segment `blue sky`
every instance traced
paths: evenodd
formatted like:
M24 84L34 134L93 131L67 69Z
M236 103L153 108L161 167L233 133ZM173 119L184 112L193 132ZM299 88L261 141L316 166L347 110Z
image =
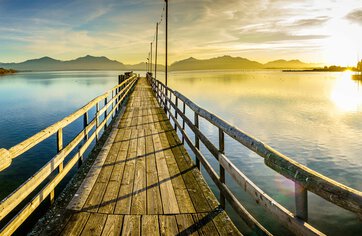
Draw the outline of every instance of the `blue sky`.
M189 57L204 58L226 55L245 57L263 62L282 58L287 59L298 58L305 61L341 64L353 64L357 59L362 57L362 1L358 0L337 1L333 0L298 0L294 1L280 0L169 0L170 7L169 40L171 62ZM50 1L30 0L0 0L0 62L16 62L46 56L64 60L71 59L89 54L97 56L104 56L127 63L137 63L145 60L149 49L149 42L153 39L156 21L159 20L164 3L162 0L78 0L74 1L66 0ZM164 40L164 25L160 29L160 60L163 60Z

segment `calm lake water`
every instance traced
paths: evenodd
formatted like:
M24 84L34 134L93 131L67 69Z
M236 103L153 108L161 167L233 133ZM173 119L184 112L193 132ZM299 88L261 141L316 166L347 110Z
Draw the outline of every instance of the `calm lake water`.
M362 121L362 85L350 79L350 73L286 73L268 70L269 71L218 71L196 72L173 72L169 78L169 86L182 93L201 106L218 115L235 126L268 144L280 152L321 173L355 189L362 190L362 163L361 159ZM123 72L86 72L57 72L23 73L0 77L0 147L9 148L75 111L93 98L115 85L117 81L117 75ZM265 166L262 158L244 148L226 136L226 155L253 181L263 190L284 206L294 212L294 184ZM309 221L317 228L330 235L356 235L362 233L362 222L357 216L331 204L309 192ZM13 160L12 166L0 173L0 199L2 199L33 174L55 154L55 136L31 151ZM261 209L227 175L227 182L249 210L273 233L284 235L289 234ZM202 119L201 128L216 145L219 131ZM72 137L81 129L81 120L65 131L65 139ZM230 209L230 213L240 228L244 226ZM204 176L217 194L216 188L205 172ZM208 159L217 168L216 161L208 154Z

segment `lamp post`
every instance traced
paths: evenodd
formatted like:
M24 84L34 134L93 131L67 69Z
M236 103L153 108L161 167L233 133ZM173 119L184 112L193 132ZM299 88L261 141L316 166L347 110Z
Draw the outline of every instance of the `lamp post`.
M152 55L153 49L152 48L153 44L151 41L150 46L150 72L152 75Z
M158 47L158 24L159 24L157 21L156 26L156 40L155 55L155 73L154 77L156 80L157 76L156 78L157 72L157 55L158 51L157 53Z
M168 0L165 0L166 5L165 20L166 27L165 32L165 85L168 86ZM166 96L167 94L167 89L166 91Z

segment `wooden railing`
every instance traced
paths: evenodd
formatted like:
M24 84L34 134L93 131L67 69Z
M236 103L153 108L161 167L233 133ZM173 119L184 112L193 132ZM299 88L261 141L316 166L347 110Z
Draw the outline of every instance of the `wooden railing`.
M166 86L161 82L148 75L147 77L160 104L175 124L175 129L180 131L182 136L182 143L185 140L190 148L196 156L196 165L200 169L200 161L220 191L220 205L225 208L225 199L227 200L239 216L253 229L260 235L270 235L270 232L266 229L247 211L225 183L225 170L233 178L235 182L255 200L255 202L273 214L276 219L293 233L297 235L325 235L308 223L308 206L307 191L310 191L330 202L356 214L362 216L362 192L346 186L323 175L303 165L280 153L264 143L249 135L215 115L200 107L178 92L173 90ZM237 168L227 157L224 152L224 144L225 134L254 152L263 158L266 165L280 174L291 180L295 183L295 200L296 212L293 213L278 203L264 192ZM219 129L219 143L217 148L199 129L199 117L201 117ZM218 175L200 150L199 145L200 140L217 160L220 166ZM194 123L186 115L186 106L194 112ZM190 138L185 129L186 123L195 136L194 143ZM181 117L182 123L178 122L178 117Z
M25 205L0 231L0 235L11 235L49 195L50 201L54 202L54 189L73 167L77 163L81 162L84 153L91 144L93 140L98 140L101 131L120 109L122 103L130 93L138 78L135 74L128 74L127 76L123 75L119 77L119 84L103 94L97 97L80 109L63 119L8 150L4 149L0 149L0 163L7 163L1 165L0 171L11 165L11 160L17 157L48 138L53 135L57 134L57 154L35 174L26 181L12 193L0 202L0 221L14 211L26 199L32 195L31 201L25 203ZM63 129L83 115L84 126L83 129L70 143L63 147ZM65 158L79 145L81 145L77 153L64 165ZM95 107L96 111L95 117L89 122L88 112ZM51 175L51 179L39 191L34 194L33 192L47 180ZM104 101L104 105L100 110L100 102Z

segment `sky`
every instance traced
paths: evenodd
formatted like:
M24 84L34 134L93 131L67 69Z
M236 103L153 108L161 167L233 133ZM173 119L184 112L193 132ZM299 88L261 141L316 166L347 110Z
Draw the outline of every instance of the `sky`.
M362 0L205 0L169 0L169 63L191 57L202 59L226 55L243 57L265 63L272 60L283 59L299 59L306 62L345 65L355 65L358 59L362 58ZM63 60L68 60L87 55L102 56L128 64L138 63L146 60L150 47L150 43L154 38L156 22L160 20L164 4L164 0L47 0L0 0L0 62L17 62L47 56ZM165 29L164 19L160 26L159 43L159 62L164 61Z

